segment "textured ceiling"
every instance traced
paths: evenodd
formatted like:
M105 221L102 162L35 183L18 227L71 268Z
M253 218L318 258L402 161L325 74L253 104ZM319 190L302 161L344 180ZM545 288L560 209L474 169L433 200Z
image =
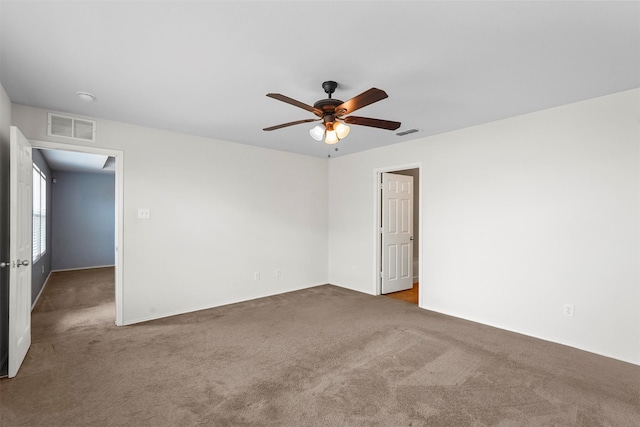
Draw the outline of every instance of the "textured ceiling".
M453 130L612 93L640 87L640 2L347 2L221 1L129 2L0 1L0 81L14 103L147 126L315 156L341 155ZM344 101L374 86L387 91L389 98L359 110L357 115L403 122L400 131L417 127L420 132L401 137L392 132L353 125L349 136L338 144L339 153L309 137L309 123L269 132L261 128L314 116L309 112L264 96L275 91L309 104L326 97L320 84L326 79L340 83L334 97ZM94 104L77 99L76 91L87 91L97 95Z

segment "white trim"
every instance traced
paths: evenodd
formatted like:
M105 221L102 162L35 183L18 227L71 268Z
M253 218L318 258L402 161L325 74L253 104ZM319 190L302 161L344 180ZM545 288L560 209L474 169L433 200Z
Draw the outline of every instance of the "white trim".
M103 266L87 267L71 269L51 270L48 275L43 284L36 298L32 304L31 310L33 311L43 292L48 283L48 282L51 277L52 273L57 272L61 272L79 270L94 269L98 268L115 267L115 265L107 265Z
M123 229L124 219L124 151L118 150L108 149L90 146L85 146L51 142L38 140L30 141L34 148L41 149L53 149L111 156L116 157L115 174L115 324L119 326L124 325L124 259L123 255L124 249L124 233Z
M36 298L32 304L31 309L33 311L42 294L44 290L47 285L52 273L52 271L50 271L41 288Z
M37 247L32 244L32 264L34 264L40 260L46 252L47 243L46 239L47 231L47 212L50 216L52 214L47 211L46 207L48 203L47 191L48 183L47 177L45 173L35 162L32 154L32 172L36 172L39 177L38 190L38 199L39 225L39 231L32 227L32 242L37 231L37 245L38 253L34 258L33 251ZM44 210L45 214L44 228L45 250L42 249L42 237L43 239L42 230L42 192L43 194L42 186L44 182L45 188L44 190L45 200ZM35 202L32 205L32 222L35 212ZM34 191L32 186L32 195L35 196Z
M132 319L128 319L124 325L131 325L165 318L180 315L187 314L199 311L208 310L239 303L280 295L321 286L339 286L328 283L320 283L284 291L270 292L250 298L251 299L235 298L229 299L210 305L199 306L195 307L162 313L157 313L153 315Z
M419 214L418 222L419 256L418 265L418 281L420 284L418 291L418 307L424 308L422 303L424 294L423 277L423 267L422 263L423 255L423 225L422 221L423 191L423 183L422 162L411 163L394 166L390 166L374 169L373 174L374 180L373 184L374 198L374 204L373 208L374 214L374 226L373 253L375 269L373 273L374 287L374 295L382 295L381 280L378 273L381 269L381 255L379 250L381 243L380 230L381 214L380 210L381 202L380 189L379 185L382 173L413 169L419 169L418 216Z
M428 311L460 319L478 324L495 328L504 331L516 333L525 336L556 344L573 348L590 353L605 357L640 366L640 360L635 360L623 358L606 353L601 352L581 346L573 344L554 340L515 329L505 327L505 326L478 320L471 317L463 316L450 312L436 309L427 306L423 307L419 307Z
M52 272L60 272L73 271L82 270L95 269L102 268L115 267L115 263L110 265L93 266L85 267L70 268L64 269L60 269L52 270Z

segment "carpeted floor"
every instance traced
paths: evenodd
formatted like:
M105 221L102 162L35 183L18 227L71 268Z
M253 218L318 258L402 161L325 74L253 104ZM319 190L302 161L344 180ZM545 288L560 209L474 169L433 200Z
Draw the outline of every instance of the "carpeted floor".
M113 269L99 269L54 274L33 314L33 344L16 379L0 379L0 426L311 426L635 426L640 425L640 367L581 351L422 310L415 305L385 297L375 297L328 285L126 327L114 327Z

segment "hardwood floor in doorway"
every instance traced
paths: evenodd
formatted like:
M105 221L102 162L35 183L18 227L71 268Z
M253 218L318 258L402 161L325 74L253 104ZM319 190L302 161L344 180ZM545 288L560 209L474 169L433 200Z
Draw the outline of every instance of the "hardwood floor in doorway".
M414 283L412 289L386 294L385 296L396 299L408 302L414 304L418 305L418 297L419 293L418 291L419 287L419 283Z

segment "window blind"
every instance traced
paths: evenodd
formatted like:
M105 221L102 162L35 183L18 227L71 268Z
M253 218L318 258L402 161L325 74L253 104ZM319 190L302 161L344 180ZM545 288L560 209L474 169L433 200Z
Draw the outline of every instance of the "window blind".
M33 168L33 202L32 217L33 221L32 236L33 251L32 253L33 263L39 260L46 250L46 191L47 187L46 180L46 175L34 163Z

